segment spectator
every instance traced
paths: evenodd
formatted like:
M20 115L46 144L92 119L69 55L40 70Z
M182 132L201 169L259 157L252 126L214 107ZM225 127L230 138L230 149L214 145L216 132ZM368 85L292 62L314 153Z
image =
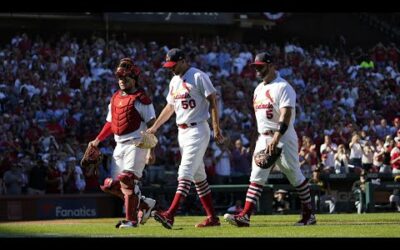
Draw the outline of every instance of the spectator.
M217 184L229 184L231 181L230 177L231 175L231 153L229 149L229 145L230 141L229 139L226 139L224 143L220 144L215 148L214 152L214 156L216 160L216 178Z
M376 132L379 138L383 138L387 136L392 134L391 131L391 127L387 124L387 120L385 119L381 119L380 125L377 125L376 128Z
M286 190L280 189L274 193L273 208L274 213L285 214L290 210L290 204L288 200L287 199L288 193Z
M237 214L243 211L243 207L242 202L239 198L239 200L236 200L235 205L232 206L227 209L227 213L233 214Z
M310 156L306 148L304 146L300 148L299 157L300 167L302 172L304 176L309 177L310 177L312 170L311 165L311 161Z
M371 144L368 140L362 148L362 169L367 172L371 172L373 169L373 161L374 149L373 149Z
M249 152L249 149L244 147L241 140L239 139L235 141L235 147L232 151L231 156L231 171L232 183L240 184L244 184L247 183L249 175L250 175L250 169L251 167L250 162L251 156Z
M366 206L365 187L367 178L366 173L367 172L362 171L360 175L360 179L354 182L352 186L352 191L354 194L356 199L355 204L355 205L357 209L357 213L360 214L364 212L365 214L366 210Z
M100 163L100 162L97 164L91 164L87 167L83 169L84 178L84 182L86 183L84 190L85 190L85 193L93 193L98 192L100 191L98 179L98 170Z
M47 160L43 160L44 164L48 169L46 181L46 195L47 193L54 194L60 194L64 193L63 184L63 180L62 175L58 169L56 167L56 163L54 162L50 162Z
M67 169L65 173L63 173L64 192L67 193L79 193L83 191L86 185L82 171L80 167L76 165L76 158L74 157L69 157L67 161Z
M31 170L30 172L29 181L28 194L31 195L41 195L45 194L46 190L46 186L47 168L44 164L43 160L39 159Z
M331 214L335 212L336 201L335 197L331 195L331 191L330 186L328 182L320 178L320 172L321 170L319 166L318 168L314 169L312 176L312 179L310 180L310 184L314 184L318 186L320 191L318 196L315 192L312 192L313 197L314 195L315 206L325 208L327 205Z
M207 179L210 184L214 184L216 183L215 179L216 175L216 163L215 159L213 155L213 151L211 147L208 147L205 154L204 158L205 170L207 175Z
M41 148L40 147L42 153L43 151L44 153L49 151L51 145L54 145L58 150L59 146L54 136L50 135L49 131L48 129L44 129L43 136L42 135L39 139L39 141Z
M396 117L393 121L393 126L391 128L391 134L394 138L395 137L400 135L400 117Z
M383 163L383 159L385 151L384 146L382 140L378 139L376 139L375 148L373 159L373 164L374 172L378 172L380 168Z
M349 165L348 167L349 160L349 156L347 152L344 144L340 144L338 148L338 152L336 153L334 157L335 161L335 172L336 174L343 173L349 173Z
M396 145L394 149L393 150L392 148L392 153L395 150L395 152L391 155L391 161L390 161L392 169L392 173L395 174L400 174L400 137L396 137L395 139Z
M354 167L354 171L358 171L355 169L361 169L362 165L362 159L361 161L362 155L362 146L360 142L360 137L356 132L352 137L350 144L349 142L350 154L350 161L349 163Z
M332 172L333 172L335 165L335 161L334 157L337 151L337 145L331 141L331 137L329 135L325 135L324 138L324 144L321 145L320 150L322 162L324 164L325 168L329 168L331 173Z
M384 150L382 164L379 170L379 173L390 173L392 172L391 163L391 154L390 156L391 151L391 147L389 142L385 142L384 145Z
M11 169L5 172L3 177L4 181L5 189L5 194L8 195L21 195L22 193L22 187L23 183L22 170L21 171L22 165L18 164L12 164Z

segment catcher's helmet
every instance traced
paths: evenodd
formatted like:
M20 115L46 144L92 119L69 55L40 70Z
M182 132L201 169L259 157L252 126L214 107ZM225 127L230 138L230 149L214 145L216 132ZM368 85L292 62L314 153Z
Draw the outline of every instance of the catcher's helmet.
M136 66L131 58L124 58L122 59L121 59L116 71L115 74L118 78L122 78L128 76L136 79L140 74L141 73L139 67Z

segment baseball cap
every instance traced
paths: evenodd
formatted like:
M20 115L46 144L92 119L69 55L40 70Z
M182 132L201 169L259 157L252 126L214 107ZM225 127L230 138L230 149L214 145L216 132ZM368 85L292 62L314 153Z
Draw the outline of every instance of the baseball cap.
M268 63L270 63L272 62L272 58L271 54L267 52L265 52L257 54L253 63L250 64L253 65L264 65Z
M177 48L172 48L174 49L169 50L166 56L166 61L163 65L163 67L168 68L170 68L176 65L177 62L183 59L184 59L185 55L183 51L182 50Z
M285 194L288 193L286 190L280 189L275 192L277 193L281 193Z

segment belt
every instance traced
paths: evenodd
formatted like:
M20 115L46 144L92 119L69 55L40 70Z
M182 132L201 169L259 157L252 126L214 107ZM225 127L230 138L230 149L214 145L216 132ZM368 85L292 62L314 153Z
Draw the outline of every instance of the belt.
M262 134L262 135L273 136L275 132L276 131L268 130L263 133Z
M186 129L190 127L196 126L198 124L195 122L193 123L187 124L185 123L176 125L180 128L185 129Z
M118 142L121 143L122 143L122 144L130 142L134 140L134 138L130 138L132 139L128 139Z

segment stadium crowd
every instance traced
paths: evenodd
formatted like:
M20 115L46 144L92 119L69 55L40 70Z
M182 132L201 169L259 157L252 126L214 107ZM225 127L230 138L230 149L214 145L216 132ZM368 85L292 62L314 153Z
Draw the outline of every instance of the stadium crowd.
M400 93L399 50L394 43L385 46L381 43L369 49L340 47L330 48L324 45L302 45L294 40L282 45L262 41L256 44L245 44L219 38L197 40L181 38L179 47L185 51L192 65L201 69L209 74L218 91L218 102L222 131L228 139L222 146L211 142L204 159L210 184L247 183L251 168L251 149L254 139L252 133L256 130L253 116L252 99L253 91L258 83L254 70L249 66L255 54L266 50L272 53L280 75L291 83L297 92L296 129L300 142L299 154L302 170L308 178L314 169L322 163L324 173L342 173L367 171L400 174ZM110 174L110 159L114 143L111 138L101 144L101 151L106 156L99 168L81 169L79 163L88 142L96 136L105 120L111 95L118 89L114 71L119 59L131 56L142 70L140 83L151 97L158 115L165 104L165 99L171 74L161 67L169 47L154 41L148 43L113 34L108 42L94 32L90 37L78 39L69 33L47 37L31 37L24 33L15 35L9 43L0 45L0 186L0 194L30 194L99 192L98 185ZM160 130L156 164L146 168L142 185L174 183L180 155L177 143L177 129L172 119Z

